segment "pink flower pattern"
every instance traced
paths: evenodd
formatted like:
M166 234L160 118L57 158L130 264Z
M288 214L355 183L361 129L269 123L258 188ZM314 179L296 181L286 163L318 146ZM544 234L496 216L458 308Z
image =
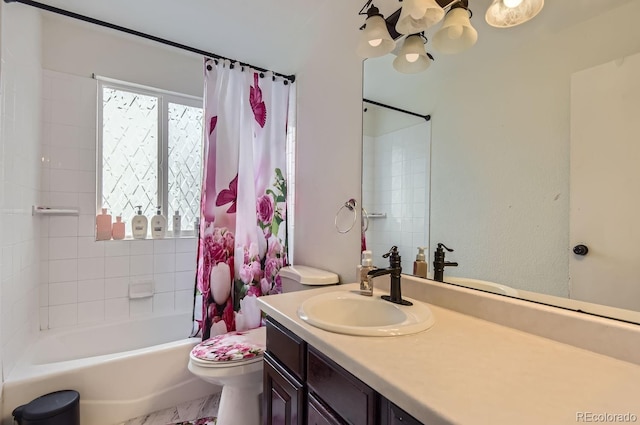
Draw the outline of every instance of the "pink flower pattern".
M287 115L288 96L271 96L285 87L271 86L272 78L260 79L260 73L244 74L225 65L216 63L216 72L205 72L206 86L220 90L221 98L216 93L206 97L205 120L209 136L205 141L205 169L201 202L201 218L198 260L197 288L202 295L202 311L201 328L203 341L207 341L212 336L245 328L248 322L253 328L261 323L261 312L254 308L254 297L281 292L281 282L277 272L286 262L286 181L282 172L285 163L284 152L273 151L280 138L286 138L286 131L264 132L268 117L284 131ZM252 131L240 132L248 137L239 140L216 126L219 121L222 125L242 114L231 107L234 103L220 102L228 96L242 98L244 108L248 100L252 113L238 124ZM240 152L248 152L256 141L260 142L260 167L245 169L242 161L232 161L223 153L240 146ZM231 360L240 353L244 356L259 355L250 348L240 345L218 352L217 356ZM238 199L245 199L247 192L255 193L255 211L243 211L238 215ZM237 79L241 84L218 85L220 78ZM207 71L212 71L213 60L206 60ZM235 172L235 177L224 187L228 180Z
M262 355L265 349L264 345L252 342L244 336L247 332L231 332L226 334L215 336L197 345L192 349L191 354L195 357L202 360L219 362L230 361L238 361L257 357Z
M258 198L257 203L257 212L258 218L264 225L268 225L272 222L274 215L274 203L273 198L269 195L263 195Z

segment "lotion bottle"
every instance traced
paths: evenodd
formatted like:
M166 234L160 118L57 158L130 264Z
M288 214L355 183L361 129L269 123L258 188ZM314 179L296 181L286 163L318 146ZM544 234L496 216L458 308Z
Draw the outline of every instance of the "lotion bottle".
M174 237L179 237L181 234L181 218L180 214L178 210L177 209L174 213L173 220L173 233Z
M122 222L120 214L119 216L116 216L116 221L113 225L112 232L112 236L114 240L121 240L125 238L125 226L124 222Z
M428 247L418 247L418 253L414 262L413 267L413 275L419 277L423 278L427 278L428 268L428 263L426 262L425 251Z
M110 240L112 235L112 220L111 215L107 214L107 208L101 208L101 214L96 215L96 240Z
M132 233L134 239L146 239L147 235L148 220L147 217L142 214L142 206L135 206L138 208L137 215L134 216L132 220Z
M151 223L151 228L152 238L157 239L162 239L165 237L167 220L161 213L161 206L157 206L157 214L152 218Z

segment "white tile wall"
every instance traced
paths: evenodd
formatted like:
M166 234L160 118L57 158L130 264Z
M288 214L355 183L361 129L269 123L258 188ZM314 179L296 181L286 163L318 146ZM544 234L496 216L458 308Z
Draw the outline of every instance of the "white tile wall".
M3 379L7 377L29 342L35 337L38 327L39 268L41 251L38 247L40 232L40 221L31 215L31 207L38 203L41 176L39 164L40 152L40 131L42 86L41 69L41 41L40 16L34 8L8 7L3 3L1 7L0 96L0 275L1 290L0 309L2 373Z
M427 246L429 241L428 228L429 193L430 134L430 123L424 123L375 137L364 136L363 163L363 204L368 213L387 213L387 218L370 219L369 229L366 233L367 239L367 248L373 251L374 263L380 268L388 265L380 256L387 252L391 246L397 245L403 261L403 268L410 273L419 246Z
M96 80L45 70L43 74L44 117L42 151L42 201L50 206L78 207L81 215L41 218L42 226L40 233L41 273L40 327L43 329L177 311L190 311L192 307L196 262L196 240L192 238L153 240L95 241L96 185ZM154 280L155 295L147 299L128 299L128 283L141 279Z

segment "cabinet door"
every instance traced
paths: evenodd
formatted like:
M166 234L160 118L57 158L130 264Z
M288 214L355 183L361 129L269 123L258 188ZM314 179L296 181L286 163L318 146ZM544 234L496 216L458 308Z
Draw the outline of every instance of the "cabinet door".
M380 425L423 425L422 423L414 418L394 404L384 398L381 403L381 418Z
M274 361L272 357L267 353L264 354L264 370L263 375L264 379L263 402L263 425L304 425L305 421L304 408L304 401L305 395L303 385Z

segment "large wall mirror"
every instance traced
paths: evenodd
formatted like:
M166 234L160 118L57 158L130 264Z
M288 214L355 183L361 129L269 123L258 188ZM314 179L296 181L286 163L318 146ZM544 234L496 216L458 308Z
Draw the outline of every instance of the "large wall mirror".
M539 15L527 23L510 29L491 28L483 19L490 0L469 0L469 7L474 13L471 23L478 31L478 44L457 56L440 54L427 43L427 50L436 57L430 68L418 74L401 74L392 67L393 54L364 61L364 98L421 114L430 114L429 134L424 140L430 152L427 168L430 179L425 189L424 218L431 273L435 246L440 242L455 250L445 257L459 266L445 269L444 281L633 322L640 323L640 147L640 27L636 23L640 8L638 0L582 0L547 2ZM409 273L419 241L397 234L394 245L407 246L402 268ZM368 153L363 153L363 206L371 205L368 170ZM375 3L386 17L400 7L397 1ZM402 195L395 195L389 208L402 199ZM365 150L371 136L365 128ZM376 265L384 267L383 260L375 258ZM362 122L367 126L367 111Z

